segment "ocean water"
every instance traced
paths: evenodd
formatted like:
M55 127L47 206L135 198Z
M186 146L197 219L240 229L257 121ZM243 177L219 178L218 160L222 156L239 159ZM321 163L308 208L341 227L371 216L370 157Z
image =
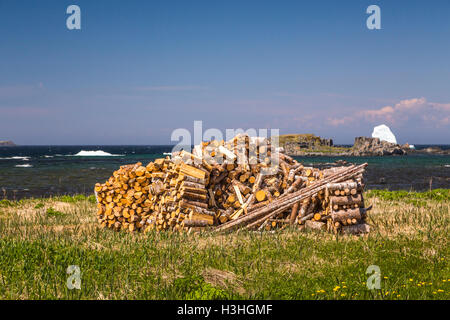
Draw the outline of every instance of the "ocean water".
M19 146L15 147L0 147L0 198L17 199L32 197L45 197L68 194L91 194L95 183L105 181L120 165L135 163L139 161L145 164L171 151L172 146ZM450 155L425 155L416 155L385 157L295 157L305 165L317 166L322 168L330 166L339 159L358 164L365 162L369 164L366 173L367 188L398 190L401 189L422 191L430 188L450 188ZM443 145L441 149L450 149L450 145ZM419 148L424 148L429 146L415 146Z

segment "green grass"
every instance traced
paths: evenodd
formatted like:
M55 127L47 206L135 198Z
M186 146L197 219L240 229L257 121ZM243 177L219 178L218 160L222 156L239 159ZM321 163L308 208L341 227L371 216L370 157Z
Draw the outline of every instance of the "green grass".
M383 200L392 201L418 200L429 200L446 201L450 201L450 189L434 189L434 190L423 192L414 192L402 190L397 191L379 190L371 190L366 192L366 196L371 197L377 197Z
M383 200L390 201L409 203L413 204L417 206L427 206L428 200L443 201L450 202L450 189L435 189L430 191L424 192L414 192L402 190L397 191L379 190L371 190L365 193L370 197L377 197Z
M95 217L95 206L89 197L34 199L11 203L0 208L0 299L449 299L450 276L448 240L449 228L449 189L424 193L408 193L372 190L366 193L366 202L375 206L368 216L373 232L365 236L337 236L325 233L303 232L293 229L287 229L273 233L242 232L229 234L204 234L188 235L172 233L133 234L99 229ZM381 290L368 290L366 269L369 265L379 265L381 272ZM68 277L67 271L68 265L78 265L81 271L81 289L69 290L66 285ZM426 205L418 205L412 200L423 201ZM55 211L62 214L48 214Z
M17 207L24 204L29 203L30 201L58 201L68 203L75 203L84 201L88 201L95 205L96 201L95 195L86 196L84 195L75 195L71 196L67 195L62 195L64 196L60 196L49 198L41 199L23 199L16 201L5 199L0 200L0 208L11 207ZM36 204L36 210L43 206L42 202Z
M63 216L66 214L62 212L54 209L55 208L50 207L48 209L47 207L46 214L49 216ZM38 205L36 205L35 208L37 207L41 207Z
M96 200L95 195L86 196L84 195L75 195L71 196L66 195L62 196L61 196L54 198L55 200L68 203L76 203L82 201L88 201L95 204L96 202Z
M5 199L1 200L0 201L0 208L16 206L20 203L13 201Z
M39 203L35 205L34 208L35 209L39 209L44 207L45 206L44 203Z

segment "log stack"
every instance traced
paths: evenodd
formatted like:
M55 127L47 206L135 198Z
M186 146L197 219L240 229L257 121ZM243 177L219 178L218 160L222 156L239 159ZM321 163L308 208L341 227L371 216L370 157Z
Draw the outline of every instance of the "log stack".
M370 228L368 224L365 223L367 211L368 211L364 206L363 192L364 188L362 181L362 175L358 175L354 179L345 181L341 183L331 183L327 185L327 191L329 195L329 206L331 214L331 221L335 230L341 229L343 233L364 233L369 232Z
M249 229L270 230L276 228L284 228L289 225L309 229L349 233L362 233L368 231L368 226L364 223L367 211L364 207L362 174L366 165L342 167L322 170L304 166L278 149L271 147L270 140L239 135L228 141L216 141L204 142L194 147L192 153L186 151L174 152L171 157L157 159L144 166L140 163L122 166L104 183L95 185L95 192L98 203L98 221L102 227L118 230L137 231L166 230L188 232L210 229L218 232L242 228Z

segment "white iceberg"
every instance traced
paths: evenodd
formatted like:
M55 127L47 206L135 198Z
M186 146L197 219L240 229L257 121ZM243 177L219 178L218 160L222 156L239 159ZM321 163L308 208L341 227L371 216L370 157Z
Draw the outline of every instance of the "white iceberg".
M373 139L374 138L378 138L382 141L386 141L392 143L397 144L397 141L395 136L392 132L389 127L383 124L375 127L374 128L372 134Z
M80 152L74 155L75 156L121 156L119 155L115 155L107 152L101 151L103 150L89 151L81 150Z

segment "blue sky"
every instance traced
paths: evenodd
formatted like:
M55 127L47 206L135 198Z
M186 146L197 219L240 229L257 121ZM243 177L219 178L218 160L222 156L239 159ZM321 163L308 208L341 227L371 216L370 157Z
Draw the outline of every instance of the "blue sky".
M202 1L198 0L172 1L44 1L0 0L0 139L11 139L20 144L168 144L174 128L193 129L193 120L203 120L203 128L278 128L283 133L313 133L334 139L336 143L352 143L355 136L370 136L373 126L384 123L391 127L400 143L450 143L450 1L421 1ZM368 30L366 8L373 3L381 7L381 30ZM68 30L66 9L71 3L81 7L81 30Z

